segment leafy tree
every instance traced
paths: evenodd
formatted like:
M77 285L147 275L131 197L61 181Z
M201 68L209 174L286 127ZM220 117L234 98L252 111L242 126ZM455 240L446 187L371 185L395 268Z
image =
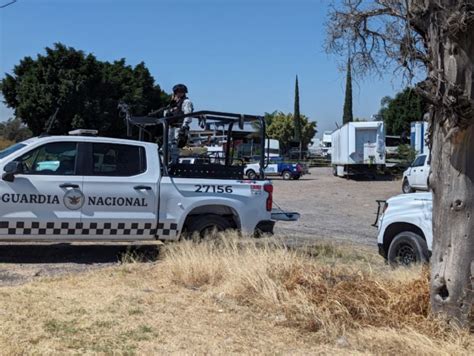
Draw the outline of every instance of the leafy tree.
M0 123L0 136L7 140L14 142L19 142L24 140L32 136L32 132L23 124L19 118L10 118L8 121Z
M414 121L419 121L423 119L423 114L427 111L427 106L423 98L412 88L405 88L401 93L396 94L395 98L386 97L382 98L381 103L382 108L380 109L379 114L385 123L387 133L391 135L396 135L409 134L410 130L410 123Z
M474 69L474 48L472 44L474 36L474 0L393 0L376 0L370 1L344 0L333 7L329 13L327 51L341 55L347 53L350 46L357 71L361 75L373 71L381 73L396 67L411 80L415 74L426 73L426 79L415 87L429 104L431 162L430 185L433 191L433 254L431 258L431 310L437 315L446 319L447 323L454 323L469 328L473 326L472 310L474 303L474 220L472 214L474 203L474 171L472 163L474 148L474 87L471 82Z
M353 121L352 100L352 82L351 65L350 54L347 63L346 86L345 94L345 98L343 112L343 124Z
M25 57L13 68L13 74L7 74L0 84L6 105L14 109L15 116L21 118L35 136L44 132L49 118L58 109L57 116L50 133L63 134L74 128L85 128L98 129L102 135L121 137L125 135L125 126L123 120L118 117L117 102L124 101L130 105L133 112L137 114L145 114L153 108L161 107L166 99L166 95L155 82L143 62L134 67L126 65L124 58L113 63L98 61L94 56L58 43L52 48L46 48L46 55L39 54L36 59Z
M265 113L265 120L267 127L267 134L270 138L279 140L281 150L285 153L289 150L294 139L295 125L294 115L290 113L286 114L275 111L274 113ZM301 123L301 144L304 149L306 147L311 143L313 138L317 131L316 129L317 125L316 121L311 121L304 115L300 115Z

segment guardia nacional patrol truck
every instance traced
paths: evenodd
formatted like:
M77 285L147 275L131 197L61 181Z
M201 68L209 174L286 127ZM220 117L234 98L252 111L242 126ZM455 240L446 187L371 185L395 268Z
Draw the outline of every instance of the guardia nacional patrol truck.
M244 179L244 163L232 158L232 142L235 135L241 142L245 126L258 127L262 145L265 138L265 125L263 119L257 116L202 111L192 114L193 119L200 120L208 128L214 124L225 125L228 137L224 161L207 160L201 149L199 164L186 164L172 156L173 149L168 138L173 129L186 115L171 118L133 117L127 114L126 120L129 133L138 128L139 140L100 137L93 130L77 130L65 136L41 136L18 143L0 152L0 171L2 175L0 182L0 240L177 240L186 233L197 233L203 236L211 230L237 229L248 234L265 232L272 233L275 220L296 220L298 213L278 213L272 210L273 186L263 175L264 149L261 150L261 180ZM160 144L145 141L152 127L161 129L163 139ZM188 152L193 152L193 147L188 148ZM252 125L256 121L260 125Z

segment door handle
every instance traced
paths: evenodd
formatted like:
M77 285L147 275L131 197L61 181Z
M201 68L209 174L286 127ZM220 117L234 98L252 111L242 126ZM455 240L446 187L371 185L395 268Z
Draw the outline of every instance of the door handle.
M79 185L77 184L68 183L64 183L59 186L61 188L67 188L78 189L79 187Z
M142 185L138 185L133 188L136 190L151 190L153 189L149 186Z

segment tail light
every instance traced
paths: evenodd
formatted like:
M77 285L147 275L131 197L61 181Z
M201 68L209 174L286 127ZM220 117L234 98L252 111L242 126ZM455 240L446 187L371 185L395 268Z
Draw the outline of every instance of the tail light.
M268 196L266 202L266 210L268 211L272 211L273 195L273 187L271 184L268 184L264 185L264 191L268 193Z

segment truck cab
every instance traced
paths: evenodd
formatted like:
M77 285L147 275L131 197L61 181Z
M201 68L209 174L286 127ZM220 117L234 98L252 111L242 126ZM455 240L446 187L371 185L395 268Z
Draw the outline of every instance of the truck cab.
M154 143L135 140L100 137L86 131L85 135L81 133L61 136L45 136L30 139L0 152L0 171L3 175L0 184L0 240L177 240L186 233L198 232L201 236L212 229L222 230L233 228L249 234L257 232L272 232L275 221L272 217L272 199L273 187L268 180L249 181L243 179L243 167L234 167L229 170L216 164L171 163L160 147Z

